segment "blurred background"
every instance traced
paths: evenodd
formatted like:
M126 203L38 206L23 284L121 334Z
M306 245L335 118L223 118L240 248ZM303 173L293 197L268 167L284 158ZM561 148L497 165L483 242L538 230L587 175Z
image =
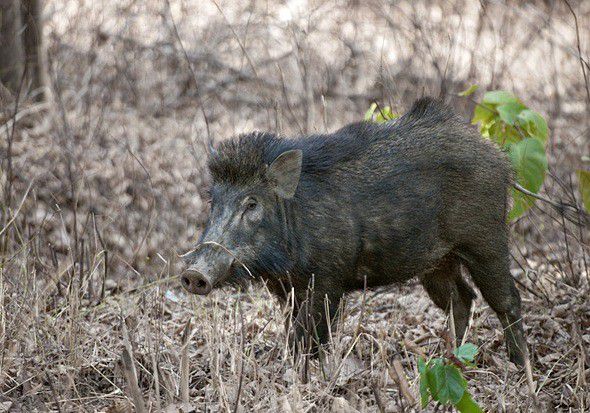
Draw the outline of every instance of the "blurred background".
M399 356L412 391L417 394L415 357L402 340L421 345L425 354L438 351L445 320L421 290L407 286L376 293L362 312L360 297L352 297L333 364L348 367L331 369L306 381L272 343L284 342L280 309L260 285L245 292L221 291L208 298L187 297L177 286L178 255L194 245L209 208L202 198L210 181L206 169L208 146L251 130L271 130L287 136L327 132L361 119L373 101L402 114L416 98L426 95L440 96L468 120L484 90L508 89L547 119L550 130L548 147L549 171L543 196L578 204L576 169L584 168L583 156L590 155L590 94L589 89L590 1L439 0L435 1L226 1L218 0L80 1L4 0L0 3L0 130L1 139L0 328L2 340L0 372L0 411L75 411L79 410L142 411L132 390L137 386L147 409L262 411L344 411L412 411L419 407L406 398L387 366ZM513 226L513 273L523 294L525 322L533 352L537 396L548 410L581 411L590 408L590 319L587 226L572 224L545 204L539 203ZM525 380L511 372L502 349L502 331L481 299L474 315L472 341L482 345L481 372L474 375L474 397L488 410L528 410L532 398L522 397ZM480 89L468 98L457 95L474 83ZM345 357L349 343L355 342L355 363ZM353 327L365 321L365 338Z

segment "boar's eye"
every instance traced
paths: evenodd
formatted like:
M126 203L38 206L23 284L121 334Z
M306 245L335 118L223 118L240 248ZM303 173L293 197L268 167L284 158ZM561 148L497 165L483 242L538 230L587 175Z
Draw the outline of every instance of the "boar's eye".
M253 198L250 198L246 203L246 209L247 211L251 211L255 209L258 205L257 200Z
M243 208L242 217L247 219L248 221L255 222L259 221L262 217L262 209L259 204L257 198L249 197L243 201Z

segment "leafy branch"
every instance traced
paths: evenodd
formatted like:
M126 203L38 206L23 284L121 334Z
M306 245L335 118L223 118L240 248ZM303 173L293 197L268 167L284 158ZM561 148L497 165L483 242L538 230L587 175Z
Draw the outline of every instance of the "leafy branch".
M432 400L443 405L453 405L459 412L468 413L479 413L483 411L479 405L473 399L467 388L467 381L463 376L461 370L467 366L472 366L478 350L474 344L467 343L455 349L449 357L441 358L435 358L425 361L422 357L418 361L418 369L420 376L420 392L422 409Z
M400 116L393 112L390 106L380 107L377 103L373 102L365 114L364 119L366 121L371 121L379 123L383 123L397 118Z
M517 184L532 194L538 194L543 184L548 167L545 149L548 136L548 128L545 119L538 113L530 109L511 93L506 91L499 90L486 92L481 103L476 106L471 120L472 124L479 124L479 130L483 137L491 140L507 152L514 170ZM534 203L534 197L514 187L512 191L513 205L508 215L508 220L513 220L524 214Z
M507 219L513 220L519 217L534 204L534 199L539 199L550 204L562 213L566 212L567 207L577 211L577 206L569 205L542 197L538 193L543 184L547 170L547 160L545 152L549 131L545 119L538 113L530 109L525 105L513 94L507 91L498 90L486 92L483 97L482 102L475 107L472 119L472 124L479 124L479 129L482 136L493 141L509 154L516 176L516 182L512 191L513 206ZM590 211L590 171L582 169L577 171L579 182L579 188L585 210ZM478 89L472 85L467 91L458 94L462 96L468 96Z

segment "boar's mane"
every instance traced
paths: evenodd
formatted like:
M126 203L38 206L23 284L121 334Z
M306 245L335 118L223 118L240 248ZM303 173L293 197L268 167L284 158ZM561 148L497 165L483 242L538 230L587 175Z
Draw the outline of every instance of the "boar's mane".
M266 168L282 152L292 149L301 149L303 153L302 178L306 175L319 175L338 164L357 159L366 151L372 142L393 137L397 127L405 127L416 124L427 128L438 124L455 121L463 123L448 106L437 100L430 98L422 98L415 102L411 109L403 116L386 124L381 125L370 122L360 122L351 124L331 134L319 134L289 138L284 138L269 132L254 132L240 135L220 144L218 149L212 156L209 162L209 168L214 182L241 186L264 181Z

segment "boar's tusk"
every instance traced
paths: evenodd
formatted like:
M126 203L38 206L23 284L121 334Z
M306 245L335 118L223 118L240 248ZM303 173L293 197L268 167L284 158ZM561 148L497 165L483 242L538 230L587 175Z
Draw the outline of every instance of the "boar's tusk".
M207 244L216 246L220 247L226 252L233 258L247 271L248 275L252 278L254 278L253 274L252 273L249 269L239 258L235 256L235 254L226 247L223 245L214 241L205 241L197 246L197 250L200 246L204 245L208 245Z
M184 258L191 254L192 253L196 251L196 249L193 249L183 254L177 254L177 257L180 258Z

